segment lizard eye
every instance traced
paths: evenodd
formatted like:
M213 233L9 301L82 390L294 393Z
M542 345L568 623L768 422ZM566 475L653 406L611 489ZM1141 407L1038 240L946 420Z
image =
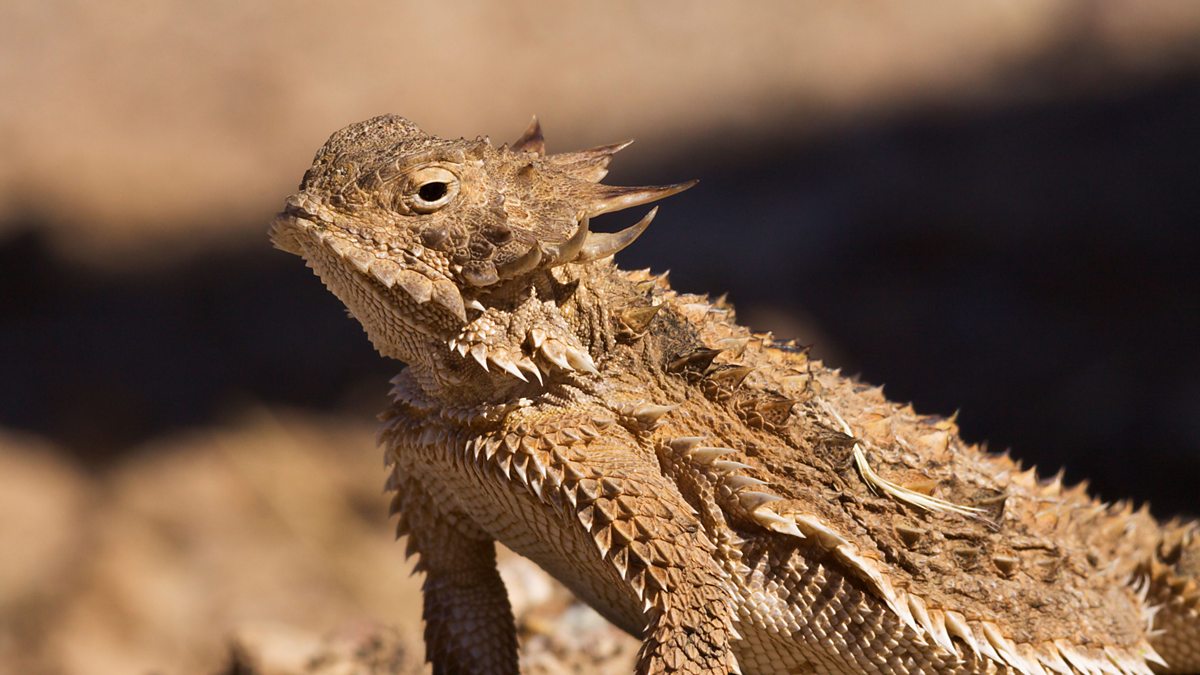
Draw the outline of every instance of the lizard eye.
M419 169L412 174L409 181L410 189L407 198L413 210L419 213L431 213L445 206L457 195L459 188L459 181L457 176L446 168L433 166Z

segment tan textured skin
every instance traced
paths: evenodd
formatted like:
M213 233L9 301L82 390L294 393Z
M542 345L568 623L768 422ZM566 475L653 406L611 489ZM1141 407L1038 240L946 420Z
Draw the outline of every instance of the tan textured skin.
M1194 524L1161 524L1124 504L1108 505L962 441L953 420L923 416L809 358L804 350L740 328L726 303L672 292L664 276L618 270L610 257L642 233L653 214L619 234L590 233L587 217L661 199L692 184L625 189L599 184L618 145L548 156L536 121L513 146L494 147L485 139L449 141L428 136L402 117L384 116L346 127L328 141L272 228L275 245L303 257L364 327L377 350L409 365L396 379L382 433L399 527L423 572L427 653L436 673L516 673L517 651L512 616L493 558L495 540L532 559L617 625L643 638L637 673L1185 672L1200 669L1200 541Z

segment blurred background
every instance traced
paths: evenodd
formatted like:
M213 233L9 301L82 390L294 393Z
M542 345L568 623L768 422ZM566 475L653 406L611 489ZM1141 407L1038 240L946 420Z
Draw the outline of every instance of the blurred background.
M406 115L432 134L512 140L537 113L554 152L637 137L617 161L609 182L635 184L701 178L700 186L669 201L651 231L619 259L626 266L667 270L679 290L730 294L744 323L813 344L815 353L929 413L959 413L965 437L1091 484L1103 498L1148 500L1161 517L1200 512L1200 237L1200 4L1170 0L929 2L597 3L234 2L14 0L0 6L0 549L0 672L314 672L350 652L375 654L385 672L420 672L418 588L388 532L372 423L396 366L375 356L359 328L297 259L269 248L265 227L331 131L385 111ZM505 556L530 672L626 671L636 650L520 560Z

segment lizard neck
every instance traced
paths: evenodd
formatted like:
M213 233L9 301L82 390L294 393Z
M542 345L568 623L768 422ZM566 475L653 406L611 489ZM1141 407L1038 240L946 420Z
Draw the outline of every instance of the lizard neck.
M566 392L597 391L603 388L604 364L619 346L619 326L608 308L613 292L626 293L628 284L621 272L608 264L569 265L549 270L519 287L503 288L480 298L485 309L452 337L428 336L423 348L406 360L409 378L419 386L424 396L452 405L499 405L523 400L569 396ZM556 343L585 356L592 368L573 355L567 368L538 350L542 341Z

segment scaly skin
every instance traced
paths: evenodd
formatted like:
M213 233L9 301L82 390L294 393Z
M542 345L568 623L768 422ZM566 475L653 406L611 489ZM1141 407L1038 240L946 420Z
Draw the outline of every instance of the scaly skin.
M534 560L613 622L643 639L637 673L1022 672L1181 672L1200 669L1200 619L1197 614L1200 542L1195 525L1156 523L1145 510L1096 502L1085 493L962 442L953 420L922 416L808 357L803 350L742 329L725 303L673 292L663 277L619 270L610 257L642 233L652 215L619 234L589 233L588 217L658 200L692 185L624 189L600 184L612 155L626 144L547 156L536 121L512 147L493 148L485 139L449 141L428 136L402 117L383 116L347 127L330 138L272 228L275 245L303 257L360 322L379 352L409 365L396 379L382 434L399 525L424 574L427 655L437 673L516 673L517 649L511 611L495 565L495 540Z

